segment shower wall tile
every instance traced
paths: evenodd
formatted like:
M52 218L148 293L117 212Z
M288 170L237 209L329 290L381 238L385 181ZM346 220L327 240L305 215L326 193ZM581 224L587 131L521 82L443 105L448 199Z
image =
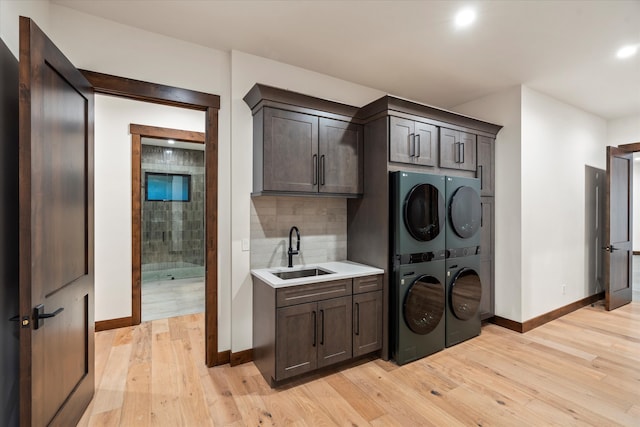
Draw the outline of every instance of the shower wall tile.
M141 191L142 201L142 228L143 232L142 253L143 270L147 271L151 268L174 268L178 265L204 265L204 221L205 179L204 152L200 151L172 148L170 154L165 147L142 145L141 161L143 182ZM146 172L177 173L191 175L191 200L187 202L170 202L146 201L144 181Z
M295 225L299 228L301 237L300 254L293 257L294 265L346 260L347 251L347 199L332 198L282 197L260 196L252 199L250 228L251 246L251 268L265 268L287 266L288 260L288 237L290 228Z

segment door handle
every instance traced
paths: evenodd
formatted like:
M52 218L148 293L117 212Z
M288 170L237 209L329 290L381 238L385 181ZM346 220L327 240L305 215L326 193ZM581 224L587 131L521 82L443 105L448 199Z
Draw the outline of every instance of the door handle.
M359 303L355 303L356 315L356 324L355 335L358 336L359 334Z
M59 308L52 313L44 313L44 305L40 304L34 308L34 329L39 329L44 323L44 319L48 318L52 318L64 311L64 307Z
M317 185L318 181L318 158L317 154L314 154L312 158L313 160L313 185Z
M316 310L312 311L313 321L313 339L312 346L315 347L316 347L317 332L317 327Z
M324 310L320 310L321 320L321 332L320 341L320 345L324 345Z
M410 142L409 151L409 157L415 157L415 148L416 150L415 142L415 133L414 135L413 133L409 135L409 144Z
M420 157L420 135L416 133L415 138L416 152L415 156L418 157Z

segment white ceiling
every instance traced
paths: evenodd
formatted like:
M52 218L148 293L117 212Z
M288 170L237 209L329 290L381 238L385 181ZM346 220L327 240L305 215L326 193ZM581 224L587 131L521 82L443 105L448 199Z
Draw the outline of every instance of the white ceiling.
M626 44L640 44L640 0L571 1L375 1L361 0L339 1L251 1L51 0L55 3L121 23L221 50L238 50L308 69L381 90L394 95L448 108L512 86L522 84L607 119L640 114L640 54L623 61L616 58L617 49ZM473 26L464 30L454 28L453 19L455 12L464 6L472 6L479 16Z

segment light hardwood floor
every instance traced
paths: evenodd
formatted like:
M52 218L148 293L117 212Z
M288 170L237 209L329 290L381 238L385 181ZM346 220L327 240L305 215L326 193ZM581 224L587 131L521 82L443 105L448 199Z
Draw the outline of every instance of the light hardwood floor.
M483 326L481 336L402 367L380 360L369 361L325 375L300 380L278 390L270 389L252 362L232 368L228 365L207 369L203 360L203 315L193 315L144 323L135 327L96 333L96 394L79 426L268 426L275 425L326 426L340 425L361 426L579 426L640 426L640 303L635 302L612 312L606 312L600 303L593 307L586 307L522 335L494 325Z

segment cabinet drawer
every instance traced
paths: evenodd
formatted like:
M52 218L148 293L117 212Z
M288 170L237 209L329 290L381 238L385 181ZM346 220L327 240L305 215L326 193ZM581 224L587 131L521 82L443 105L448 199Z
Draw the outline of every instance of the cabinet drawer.
M277 307L282 307L310 302L345 296L352 294L352 279L345 279L327 282L304 285L300 285L277 289L276 296L276 303Z
M353 294L382 290L382 275L375 275L371 276L359 277L353 279Z

